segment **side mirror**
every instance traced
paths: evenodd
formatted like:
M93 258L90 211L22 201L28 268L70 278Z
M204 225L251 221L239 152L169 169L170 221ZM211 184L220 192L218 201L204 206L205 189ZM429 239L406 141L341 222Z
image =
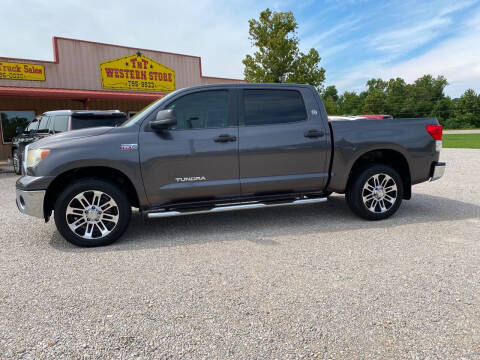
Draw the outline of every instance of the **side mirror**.
M149 122L152 129L159 130L167 129L168 128L177 124L175 109L169 109L167 110L160 110L157 114L155 119Z

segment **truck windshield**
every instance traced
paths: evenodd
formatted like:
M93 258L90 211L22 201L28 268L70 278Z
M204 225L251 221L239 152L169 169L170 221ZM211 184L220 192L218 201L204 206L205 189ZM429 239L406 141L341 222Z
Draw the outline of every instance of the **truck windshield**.
M31 121L25 129L24 132L27 133L28 133L33 130L35 131L37 129L38 125L38 119L35 119Z
M146 115L150 113L151 110L159 106L164 102L167 101L176 94L179 90L177 90L155 101L148 105L138 112L133 116L122 124L121 126L131 126L142 120Z

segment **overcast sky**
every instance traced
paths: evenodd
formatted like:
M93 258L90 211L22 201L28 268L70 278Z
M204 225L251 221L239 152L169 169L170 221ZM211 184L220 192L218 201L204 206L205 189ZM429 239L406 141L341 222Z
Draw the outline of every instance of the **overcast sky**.
M345 0L301 1L295 0L265 1L260 0L220 1L199 0L189 1L56 0L2 0L2 9L8 9L8 16L2 16L0 43L0 56L53 60L51 37L59 36L201 56L204 75L224 77L243 78L243 66L241 62L245 55L253 51L248 38L248 20L258 16L259 12L267 7L279 11L292 10L298 22L302 51L315 47L323 58L321 64L326 70L326 85L335 84L339 90L363 90L366 80L373 77L401 77L411 81L424 74L445 75L450 84L446 93L456 98L468 87L480 92L480 0L394 1Z

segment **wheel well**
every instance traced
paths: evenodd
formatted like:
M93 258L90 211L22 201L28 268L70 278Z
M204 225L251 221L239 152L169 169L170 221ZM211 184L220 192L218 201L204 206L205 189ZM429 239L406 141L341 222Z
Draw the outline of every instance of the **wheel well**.
M133 207L139 207L139 202L138 195L132 183L128 177L120 171L109 167L85 167L67 171L58 176L49 186L47 189L44 205L44 209L45 217L48 219L53 209L57 198L65 188L75 180L83 178L92 178L108 180L120 187L127 195L130 202Z
M365 153L356 160L349 174L349 183L354 174L364 167L373 164L382 164L387 165L393 168L398 172L402 179L404 187L404 194L403 198L407 200L411 198L411 177L407 159L399 152L394 150L384 149L379 150L375 150Z

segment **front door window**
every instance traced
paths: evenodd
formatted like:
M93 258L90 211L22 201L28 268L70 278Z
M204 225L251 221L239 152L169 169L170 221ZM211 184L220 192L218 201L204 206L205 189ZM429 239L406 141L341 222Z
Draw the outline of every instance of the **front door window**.
M229 112L230 100L228 90L214 90L195 93L184 96L176 100L168 106L168 109L175 109L177 121L177 125L171 129L173 130L202 129L227 127L233 125Z

